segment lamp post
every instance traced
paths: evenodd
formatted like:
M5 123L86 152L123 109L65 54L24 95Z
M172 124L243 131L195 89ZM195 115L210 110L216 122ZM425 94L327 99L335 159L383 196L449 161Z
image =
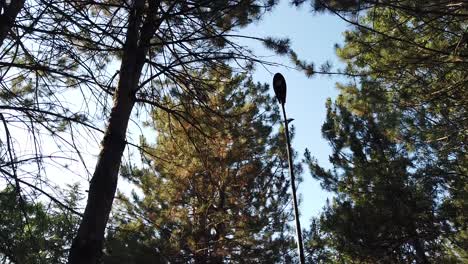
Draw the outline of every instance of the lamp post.
M287 151L289 168L289 172L291 179L291 185L292 191L294 212L296 229L296 239L299 256L301 264L305 264L305 260L303 247L301 227L299 217L299 213L296 195L295 177L294 175L293 164L289 134L289 122L286 116L285 106L286 98L286 83L285 79L281 73L276 73L273 78L273 86L276 97L282 108L283 117L285 125L285 131L287 146Z

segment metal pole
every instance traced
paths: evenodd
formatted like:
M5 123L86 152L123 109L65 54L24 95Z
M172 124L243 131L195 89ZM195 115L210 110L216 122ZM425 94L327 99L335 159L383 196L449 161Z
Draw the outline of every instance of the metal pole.
M294 212L295 221L296 229L296 239L298 250L300 261L301 264L305 264L304 249L303 250L302 234L300 222L299 217L299 213L296 195L295 177L294 175L293 164L289 134L289 130L284 103L285 102L281 103L284 120L285 126L285 130L287 146L287 151L289 168L289 172L291 180L291 184L293 200Z

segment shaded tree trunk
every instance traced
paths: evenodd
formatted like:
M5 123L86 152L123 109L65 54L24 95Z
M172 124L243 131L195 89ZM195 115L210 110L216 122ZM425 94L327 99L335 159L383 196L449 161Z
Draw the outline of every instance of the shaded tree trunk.
M212 263L220 264L224 263L224 258L225 254L224 249L224 243L221 242L221 239L224 238L226 231L226 226L224 222L220 222L215 225L216 234L213 240L214 242L214 254ZM216 211L223 213L225 210L226 188L227 187L223 184L219 189L219 201L217 206Z
M415 261L419 264L428 264L430 263L425 254L425 252L423 244L421 240L422 239L416 238L413 243L414 249L415 247L416 256L417 260Z
M93 176L90 183L87 205L77 235L73 241L69 257L69 263L97 263L100 259L103 245L104 233L111 209L117 185L118 173L121 162L121 157L125 147L125 136L129 119L134 103L129 92L128 87L122 87L117 94L114 106L112 110L107 129L102 143L102 147ZM123 81L123 75L121 77Z
M147 26L154 22L148 21L140 28L143 16L144 0L137 0L130 15L120 71L119 81L114 98L114 105L111 111L108 125L102 143L102 147L90 185L86 208L77 235L73 241L68 260L69 264L92 264L97 263L101 260L105 229L109 216L116 191L121 158L126 145L125 140L128 123L135 101L135 94L138 89L138 84L148 47L149 40L153 34L152 28Z
M193 253L194 264L205 264L209 262L210 248L210 237L211 235L209 230L210 228L208 223L207 214L202 211L199 207L194 208L197 212L197 218L196 223L194 227L197 228L197 237L198 235L197 243L199 246L195 248L194 255ZM206 202L203 198L200 198L197 194L197 198L200 200L197 202L202 204ZM205 181L203 183L203 189L207 189L208 187Z
M418 264L430 264L430 263L425 253L424 242L420 237L414 223L412 224L411 224L408 231L409 235L413 238L411 242L415 252L416 262Z
M17 16L21 10L24 6L25 0L12 0L9 5L6 5L5 1L0 1L0 47L2 46L4 41L12 27Z
M200 238L199 243L205 247L194 252L193 256L194 264L204 264L208 263L208 259L207 252L209 252L208 244L207 242L206 235L206 231L204 235L203 233L203 237Z

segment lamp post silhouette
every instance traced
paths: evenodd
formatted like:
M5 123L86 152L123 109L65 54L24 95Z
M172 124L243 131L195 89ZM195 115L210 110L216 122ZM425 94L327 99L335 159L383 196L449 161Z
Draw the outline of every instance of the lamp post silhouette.
M301 227L299 217L299 213L296 195L295 177L294 175L293 164L289 134L289 123L293 120L288 120L286 116L285 106L286 98L286 91L287 91L285 79L281 73L276 73L273 78L273 86L276 97L282 108L283 117L285 125L285 133L287 145L287 151L289 168L289 172L291 180L291 185L292 191L294 212L296 229L296 239L299 256L301 264L305 264L305 260L303 247Z

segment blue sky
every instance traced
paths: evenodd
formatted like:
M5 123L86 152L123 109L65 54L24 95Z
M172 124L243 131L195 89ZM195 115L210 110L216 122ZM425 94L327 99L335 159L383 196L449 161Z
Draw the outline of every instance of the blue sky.
M259 66L254 75L254 81L271 83L274 72L280 72L285 76L288 88L287 94L286 107L288 118L294 118L293 124L296 129L296 135L292 144L294 149L299 152L299 159L303 158L304 151L307 147L323 167L330 167L328 156L331 152L329 145L322 137L320 129L326 115L325 106L326 99L336 97L335 83L345 79L334 76L324 76L316 75L309 79L303 73L284 67L272 67L268 68L270 72ZM280 5L275 8L273 12L265 16L263 20L242 30L243 34L259 37L289 37L292 43L292 48L296 51L300 58L314 63L317 67L329 60L335 67L342 67L335 54L334 44L343 42L342 32L346 30L347 24L335 16L329 15L312 13L309 6L305 5L300 8L290 6L287 1L281 1ZM318 215L325 203L326 198L331 196L322 190L319 183L312 178L307 168L304 167L303 182L299 187L299 192L302 198L302 203L300 207L301 215L301 223L304 228L308 228L310 217ZM261 55L273 55L260 45L254 45L254 52ZM289 61L287 57L267 57L267 59L287 65Z

